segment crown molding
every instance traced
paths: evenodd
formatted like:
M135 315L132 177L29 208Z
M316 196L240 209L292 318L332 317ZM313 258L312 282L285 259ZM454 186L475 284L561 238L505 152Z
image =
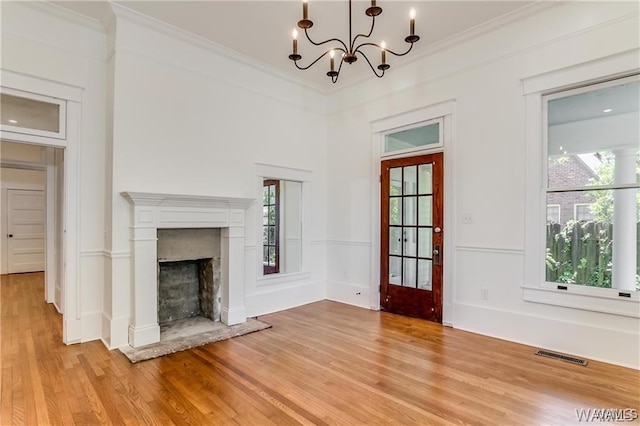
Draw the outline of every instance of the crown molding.
M50 1L24 1L19 3L22 5L55 17L76 25L78 25L93 31L104 33L104 25L98 20L49 2Z
M157 19L143 14L119 4L110 2L111 9L118 19L124 19L173 38L222 56L285 81L294 83L321 94L327 94L328 90L323 86L300 78L280 70L266 63L250 58L245 55L190 32Z
M515 10L483 23L447 38L432 44L427 47L417 50L413 53L399 59L394 62L394 67L399 68L418 61L439 52L456 46L505 26L554 7L567 3L567 1L543 1L539 0L534 3ZM345 82L341 85L327 90L327 93L330 95L349 88L369 79L370 72L363 71Z

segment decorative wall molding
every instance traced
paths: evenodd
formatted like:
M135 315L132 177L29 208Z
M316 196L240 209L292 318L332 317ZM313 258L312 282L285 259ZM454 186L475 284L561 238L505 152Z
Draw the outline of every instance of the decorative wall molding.
M372 242L368 241L346 240L326 240L326 244L331 245L355 246L363 247L367 247L367 248L371 247Z
M524 249L518 248L491 247L480 246L462 245L456 245L455 247L456 251L469 252L485 253L496 254L502 254L517 255L524 256Z

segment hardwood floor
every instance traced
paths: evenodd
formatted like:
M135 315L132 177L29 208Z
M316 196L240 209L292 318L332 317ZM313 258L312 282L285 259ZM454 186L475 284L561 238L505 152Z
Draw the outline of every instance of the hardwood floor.
M534 348L443 327L434 323L361 309L329 301L320 302L259 318L274 328L133 365L118 351L109 351L98 341L69 346L62 345L61 317L52 305L44 303L42 273L1 276L1 365L1 392L0 425L91 424L160 424L271 425L398 424L407 425L470 424L504 425L577 424L576 408L640 408L639 371L591 361L586 368L533 355Z

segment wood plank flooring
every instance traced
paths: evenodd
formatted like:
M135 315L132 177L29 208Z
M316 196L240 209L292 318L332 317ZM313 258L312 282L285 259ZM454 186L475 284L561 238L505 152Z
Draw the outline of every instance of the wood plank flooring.
M99 341L69 346L62 345L61 316L43 300L43 274L2 275L0 287L1 391L0 424L44 425L48 424L181 425L361 425L370 424L433 425L448 424L499 425L578 424L576 408L640 408L640 372L593 361L586 368L533 355L534 348L447 328L433 323L324 301L259 318L273 325L271 329L132 365L119 351L108 351Z

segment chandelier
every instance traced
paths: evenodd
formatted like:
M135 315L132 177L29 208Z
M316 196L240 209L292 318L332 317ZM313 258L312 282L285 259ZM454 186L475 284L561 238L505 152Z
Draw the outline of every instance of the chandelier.
M298 62L303 58L298 52L297 40L298 32L295 28L292 33L293 39L293 52L288 56L299 70L307 70L317 63L324 57L329 55L329 70L326 74L331 78L332 83L337 83L344 62L351 64L357 61L359 56L365 59L374 74L379 78L383 77L385 72L391 67L386 61L386 53L399 57L407 55L412 50L413 46L420 38L415 32L415 8L410 10L410 28L409 35L405 37L405 42L411 44L405 52L399 53L387 49L384 41L378 44L367 41L373 33L375 25L375 18L382 13L382 8L376 5L376 0L371 0L371 6L365 10L365 14L371 18L371 27L367 34L362 33L352 36L352 1L349 0L349 38L347 43L337 38L332 38L318 42L311 39L308 31L313 25L313 21L308 18L308 5L307 0L303 0L303 19L297 22L297 27L303 30L308 41L315 46L319 46L332 43L332 47L327 50L306 66L301 66ZM378 49L380 53L380 62L375 69L371 61L361 49L365 47L372 47ZM335 58L336 52L341 52L337 71L335 65ZM360 45L356 43L361 39Z

